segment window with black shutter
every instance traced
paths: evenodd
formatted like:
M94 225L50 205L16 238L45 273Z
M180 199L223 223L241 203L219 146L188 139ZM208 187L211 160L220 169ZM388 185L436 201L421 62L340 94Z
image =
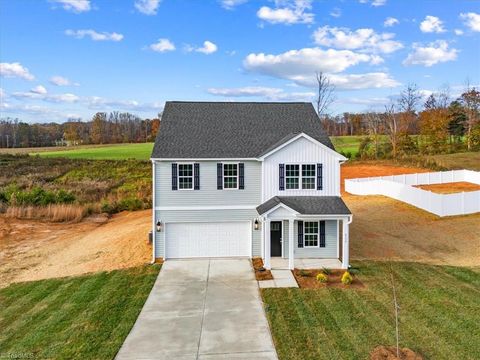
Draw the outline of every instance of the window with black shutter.
M244 171L245 173L244 167L245 169L244 163L240 163L238 164L239 172L239 189L244 189L245 187L245 176Z
M194 190L200 190L200 165L199 163L195 163L194 166Z
M323 164L317 164L317 190L322 190L323 188Z
M320 239L319 246L322 247L326 247L326 243L325 226L325 221L320 221L320 227L319 225L320 231Z
M177 164L176 163L172 163L172 190L177 190L178 188L177 168Z
M298 221L298 248L302 248L304 247L303 243L304 239L303 240L304 234L304 226L303 221Z
M285 168L284 164L279 164L279 190L281 191L285 190Z
M217 163L217 188L218 190L222 190L223 188L223 164L221 163Z

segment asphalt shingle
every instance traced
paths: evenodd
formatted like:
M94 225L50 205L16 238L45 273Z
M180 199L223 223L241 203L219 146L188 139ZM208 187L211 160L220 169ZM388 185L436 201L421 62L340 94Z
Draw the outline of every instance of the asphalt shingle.
M174 101L166 103L161 122L161 129L158 133L152 153L152 158L196 159L209 158L257 158L281 143L301 132L305 133L330 148L334 148L329 138L323 130L319 119L311 103L284 103L238 102L180 102Z
M281 203L298 212L303 215L327 215L331 214L338 215L350 215L351 212L341 198L336 196L275 196L257 207L257 212L261 215L265 213L276 206Z

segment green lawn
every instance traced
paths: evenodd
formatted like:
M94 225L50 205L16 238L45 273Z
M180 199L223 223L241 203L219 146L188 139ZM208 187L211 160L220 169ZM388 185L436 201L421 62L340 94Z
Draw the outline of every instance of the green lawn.
M84 159L107 160L119 160L128 159L149 160L153 147L153 143L135 143L133 144L116 144L108 146L84 146L71 150L59 150L40 152L32 152L33 155L39 155L43 157L62 157L74 159Z
M92 275L15 284L0 290L0 357L16 358L22 354L22 358L49 359L113 359L134 323L152 287L159 270L159 266L145 266L125 270L97 273Z
M395 345L392 293L388 264L372 262L357 262L353 265L360 267L359 277L367 286L363 289L339 289L332 288L315 290L301 289L263 289L262 293L279 359L368 359L370 351L378 345ZM422 354L425 359L480 359L480 335L479 331L480 317L480 272L466 268L443 266L433 266L411 263L393 263L400 308L400 343L402 347L408 347Z
M360 143L364 137L365 136L333 136L331 137L330 137L334 145L335 149L339 152L344 151L342 152L347 153L350 152L354 157L358 151Z

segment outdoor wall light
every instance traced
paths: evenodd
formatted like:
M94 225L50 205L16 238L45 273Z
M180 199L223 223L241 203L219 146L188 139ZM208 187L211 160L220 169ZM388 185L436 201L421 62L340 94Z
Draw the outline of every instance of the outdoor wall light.
M161 232L162 230L162 224L159 220L158 222L157 220L156 227L157 232Z
M259 223L258 219L255 219L254 224L254 230L258 230L259 228Z

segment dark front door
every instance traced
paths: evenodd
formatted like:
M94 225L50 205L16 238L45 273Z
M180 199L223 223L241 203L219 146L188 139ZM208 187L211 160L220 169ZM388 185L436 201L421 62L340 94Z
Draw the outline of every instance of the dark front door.
M280 221L276 222L271 222L271 228L270 226L271 236L271 256L281 256L282 254L282 241L281 243L282 235L282 223L283 222Z

